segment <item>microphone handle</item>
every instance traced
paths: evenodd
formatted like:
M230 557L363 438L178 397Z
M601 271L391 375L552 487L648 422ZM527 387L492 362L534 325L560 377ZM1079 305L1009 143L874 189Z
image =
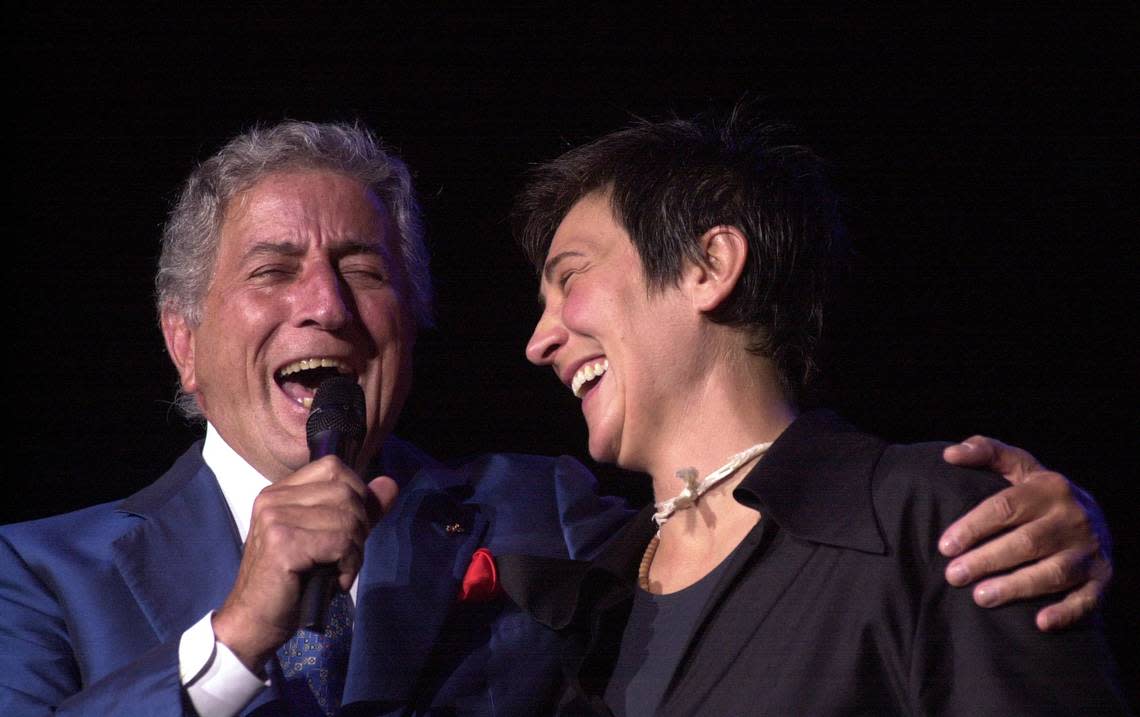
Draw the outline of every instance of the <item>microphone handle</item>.
M334 592L338 587L336 581L338 573L335 564L318 564L305 577L299 606L301 627L316 632L323 632L326 613ZM314 461L327 455L339 455L351 468L359 447L345 432L337 430L323 431L309 439L311 458Z
M303 587L299 606L301 627L316 632L323 632L326 613L334 592L338 587L336 581L337 575L336 566L332 564L320 564L310 571L306 577Z

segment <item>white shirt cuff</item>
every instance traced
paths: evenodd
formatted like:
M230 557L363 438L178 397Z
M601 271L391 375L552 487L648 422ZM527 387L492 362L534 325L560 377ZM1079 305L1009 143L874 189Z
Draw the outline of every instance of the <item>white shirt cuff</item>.
M210 612L183 633L179 645L179 661L181 681L200 717L233 717L270 683L260 679L246 668L227 646L217 641L212 628L212 619L214 612Z

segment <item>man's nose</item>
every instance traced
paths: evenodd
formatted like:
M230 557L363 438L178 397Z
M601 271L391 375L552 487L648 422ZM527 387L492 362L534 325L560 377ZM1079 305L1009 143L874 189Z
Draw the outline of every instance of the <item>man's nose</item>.
M532 363L538 365L546 365L552 363L554 354L567 342L568 333L563 324L547 309L538 321L526 348L527 359Z
M352 321L354 314L354 303L352 293L333 266L323 265L312 266L298 287L297 308L296 318L298 325L315 325L325 330L334 331L342 328Z

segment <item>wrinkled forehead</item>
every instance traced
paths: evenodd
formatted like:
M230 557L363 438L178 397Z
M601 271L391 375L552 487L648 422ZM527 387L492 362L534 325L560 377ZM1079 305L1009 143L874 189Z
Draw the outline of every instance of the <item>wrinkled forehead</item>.
M221 225L256 222L286 230L321 224L331 229L359 231L364 229L383 230L391 221L390 211L369 187L357 179L335 171L319 169L298 169L273 172L259 179L233 196L224 209Z
M390 211L371 189L357 179L330 170L289 170L269 174L234 196L225 208L219 231L221 242L218 260L231 261L238 259L253 247L281 246L304 250L313 246L339 252L370 250L383 257L393 270L398 269L398 231Z

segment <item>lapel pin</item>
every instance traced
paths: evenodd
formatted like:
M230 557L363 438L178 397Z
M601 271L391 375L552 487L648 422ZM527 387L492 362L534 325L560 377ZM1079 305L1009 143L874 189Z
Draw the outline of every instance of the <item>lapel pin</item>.
M454 522L456 523L450 523L445 526L445 529L447 533L452 535L464 533L465 529L460 523Z

